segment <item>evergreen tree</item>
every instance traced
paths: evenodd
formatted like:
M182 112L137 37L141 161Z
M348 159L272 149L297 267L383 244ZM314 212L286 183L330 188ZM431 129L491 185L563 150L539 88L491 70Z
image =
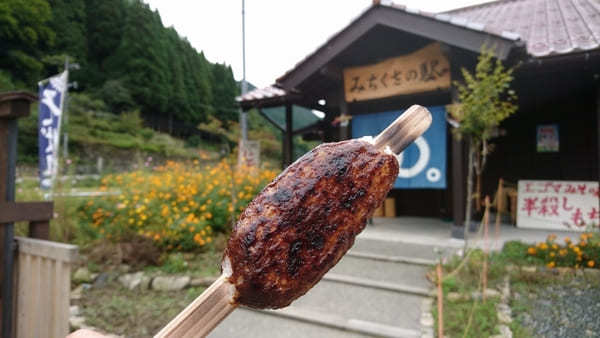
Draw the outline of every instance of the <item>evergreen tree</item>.
M188 93L186 90L185 81L186 73L184 73L184 59L182 55L183 48L181 48L184 42L180 38L174 28L170 28L166 30L168 42L167 50L168 54L169 71L169 83L171 87L168 103L168 113L171 120L176 112L184 120L191 116L192 111L188 99Z
M87 49L86 8L84 0L50 0L50 4L52 8L52 20L50 26L54 31L56 36L54 46L52 51L58 54L66 54L74 58L77 62L82 63L87 62Z
M238 119L235 100L238 90L230 67L224 64L212 64L173 28L165 28L158 12L154 12L141 0L0 0L0 89L23 87L35 90L35 84L43 78L62 70L66 55L81 65L81 69L71 73L71 78L77 80L83 90L103 101L115 114L138 108L145 114L157 114L168 115L170 121L179 120L193 126L208 121L211 116L218 118L224 126Z
M213 104L215 111L216 117L227 124L232 121L236 121L238 116L238 112L236 108L235 98L238 94L238 87L233 75L231 67L224 64L218 64L218 63L212 66L212 70L213 80L212 84L213 94Z
M133 98L141 108L143 112L150 112L161 113L165 111L168 99L168 91L169 87L167 73L168 66L166 54L160 32L164 28L158 14L151 11L149 6L138 0L134 0L129 4L126 10L125 24L122 39L116 51L106 62L107 73L112 79L122 78L124 84L129 90Z
M184 73L186 77L184 80L191 110L190 114L180 117L185 121L194 125L207 120L207 116L213 113L212 100L211 80L208 61L204 57L202 53L198 54L194 48L185 40L183 53L184 61Z
M55 34L49 26L52 15L51 8L46 0L1 0L0 5L0 70L9 73L16 86L33 89L42 76L43 65L40 59L44 52L52 46Z
M107 58L112 55L119 46L122 39L126 8L125 1L121 0L85 0L86 6L86 20L88 63L86 69L80 70L85 75L90 86L99 88L106 79L106 73L107 69L105 65Z

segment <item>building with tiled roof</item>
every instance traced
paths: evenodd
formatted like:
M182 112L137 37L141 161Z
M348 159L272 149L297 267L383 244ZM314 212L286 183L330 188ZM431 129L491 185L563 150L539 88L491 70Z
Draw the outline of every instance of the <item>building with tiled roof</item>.
M462 22L466 25L470 25L491 33L500 34L512 33L517 38L525 42L528 55L536 57L541 57L583 52L600 48L600 1L594 0L512 0L508 1L497 1L450 11L437 16L447 15L450 20L456 22Z
M515 70L512 87L518 94L519 111L501 125L482 182L483 194L493 194L500 178L515 183L529 179L556 181L595 181L599 180L600 76L600 0L501 0L439 13L429 13L383 0L375 0L366 10L277 79L272 87L252 91L238 99L242 109L299 106L324 112L325 117L311 127L325 141L335 141L376 132L385 122L389 115L399 114L413 103L429 106L439 116L445 117L445 106L454 102L457 96L454 83L461 80L461 69L473 70L482 47L492 48L496 57ZM400 215L439 217L454 219L454 229L461 227L464 219L466 154L464 142L452 138L450 130L455 122L443 118L435 142L426 135L426 142L405 151L402 156L405 176L399 178L391 194L396 200L396 209ZM561 229L569 220L548 218L547 222ZM418 157L426 151L428 155L427 161L412 163L410 153ZM292 110L285 109L291 121ZM440 162L434 166L434 158L439 158ZM291 153L289 142L285 151ZM600 220L586 220L598 224ZM442 154L433 154L441 148Z

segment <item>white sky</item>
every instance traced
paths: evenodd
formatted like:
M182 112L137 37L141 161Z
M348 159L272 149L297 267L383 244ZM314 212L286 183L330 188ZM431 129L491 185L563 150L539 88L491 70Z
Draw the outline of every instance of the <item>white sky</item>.
M258 87L264 87L274 83L276 79L317 48L334 34L343 28L372 4L372 0L245 0L246 22L246 79ZM185 36L198 51L203 51L209 61L231 65L236 79L242 80L242 45L241 0L144 0L154 9L158 9L165 26L174 26L181 36ZM395 3L431 12L443 11L489 1L490 0L396 0Z

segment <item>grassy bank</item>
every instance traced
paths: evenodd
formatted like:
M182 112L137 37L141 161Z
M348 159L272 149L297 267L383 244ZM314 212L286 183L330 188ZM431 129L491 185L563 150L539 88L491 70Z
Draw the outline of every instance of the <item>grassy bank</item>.
M583 266L588 268L597 267L594 260L600 252L600 235L588 233L582 235L576 243L569 239L563 244L554 242L556 236L551 236L545 241L532 246L516 241L506 243L502 251L490 253L487 257L487 288L498 291L507 277L512 290L509 304L513 312L513 321L507 325L512 331L514 337L532 337L536 335L532 328L522 324L522 316L532 311L534 306L532 301L540 297L547 297L543 290L562 287L577 288L579 284L596 285L600 283L600 274L582 271ZM444 297L444 334L453 337L484 337L500 334L497 327L499 323L496 306L500 300L499 292L492 294L485 301L481 298L483 275L483 268L486 255L482 250L477 249L468 252L464 257L455 256L442 266L443 274L442 288ZM438 309L434 306L433 311L437 333ZM436 280L435 271L430 271L430 279Z

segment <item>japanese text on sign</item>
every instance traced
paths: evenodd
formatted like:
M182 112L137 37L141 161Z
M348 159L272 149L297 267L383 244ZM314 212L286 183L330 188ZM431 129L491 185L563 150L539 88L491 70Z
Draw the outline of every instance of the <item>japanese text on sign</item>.
M344 69L344 83L346 102L357 101L393 96L397 95L429 91L437 89L449 88L451 83L449 62L442 52L440 43L434 43L415 52L407 55L388 59L376 64L349 68Z
M517 227L565 230L578 230L585 231L592 227L597 227L600 221L598 182L584 181L537 181L523 180L518 183Z

